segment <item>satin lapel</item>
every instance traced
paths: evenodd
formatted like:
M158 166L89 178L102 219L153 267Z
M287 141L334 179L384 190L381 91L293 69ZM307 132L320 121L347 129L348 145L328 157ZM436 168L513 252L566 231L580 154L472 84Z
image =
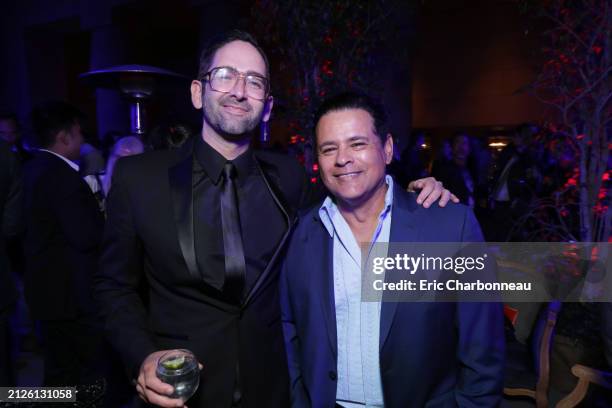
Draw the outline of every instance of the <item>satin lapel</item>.
M414 213L417 208L416 200L408 193L402 190L395 183L391 226L389 243L418 242L418 233ZM383 297L383 302L381 306L380 340L379 345L381 351L389 334L397 308L398 303L397 300L385 302ZM395 257L397 251L393 250L391 245L387 257ZM391 273L385 275L385 281L391 281L396 274Z
M278 246L266 267L250 290L243 304L245 307L262 284L268 278L284 247L292 229L296 221L295 210L288 205L279 186L278 179L272 171L269 164L261 160L255 155L255 161L266 186L274 201L281 211L286 221L287 228Z
M168 170L169 178L169 183L171 191L174 214L174 218L177 226L179 244L189 272L195 279L200 279L201 277L198 271L195 252L194 231L194 218L192 192L192 178L193 156L188 152L182 152L183 154L179 162ZM188 148L183 146L185 150Z

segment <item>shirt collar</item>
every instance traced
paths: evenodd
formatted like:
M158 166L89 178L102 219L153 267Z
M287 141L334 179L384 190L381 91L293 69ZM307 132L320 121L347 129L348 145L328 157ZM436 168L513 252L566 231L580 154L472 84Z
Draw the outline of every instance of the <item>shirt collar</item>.
M201 137L197 137L194 150L196 159L201 167L207 174L213 183L217 184L220 180L224 165L229 161L205 141ZM255 161L250 146L245 152L231 161L236 166L238 181L244 180L248 175L252 173L255 166Z
M333 237L334 230L333 223L334 218L339 214L339 209L330 196L327 196L324 201L319 210L319 216L324 225L331 237ZM379 220L384 219L388 214L392 208L394 183L392 177L388 175L385 176L385 181L388 187L385 196L385 204L379 215Z
M65 162L72 168L79 173L80 169L80 168L78 164L55 152L45 149L37 149L40 151L46 152L56 156L61 159Z

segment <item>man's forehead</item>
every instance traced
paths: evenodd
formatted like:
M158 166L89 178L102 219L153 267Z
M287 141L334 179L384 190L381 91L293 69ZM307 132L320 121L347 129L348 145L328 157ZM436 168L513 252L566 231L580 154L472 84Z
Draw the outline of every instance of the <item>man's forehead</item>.
M232 67L241 72L254 72L266 77L266 64L260 52L251 44L244 41L236 40L224 45L215 52L210 69L217 67L224 66Z
M347 108L349 109L335 110L331 111L322 116L315 130L316 141L318 146L329 143L350 143L359 139L380 140L376 133L376 129L374 125L374 120L369 112L364 109L358 108Z
M317 124L316 129L317 133L321 130L328 131L322 133L341 134L357 134L365 136L370 134L375 135L374 121L370 113L363 109L357 108L347 108L349 109L333 110L328 112L322 116Z

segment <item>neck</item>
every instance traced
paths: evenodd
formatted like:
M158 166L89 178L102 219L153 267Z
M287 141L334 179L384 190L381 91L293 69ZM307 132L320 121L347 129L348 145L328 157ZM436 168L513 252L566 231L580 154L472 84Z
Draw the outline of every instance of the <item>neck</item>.
M358 242L369 242L378 223L378 217L383 209L385 204L385 198L388 187L383 178L382 183L370 197L360 203L349 203L338 200L338 209L351 229Z
M244 153L248 149L250 142L250 137L247 135L242 135L242 137L238 137L234 140L229 140L220 135L205 122L204 122L202 130L202 138L207 143L227 160L232 160Z

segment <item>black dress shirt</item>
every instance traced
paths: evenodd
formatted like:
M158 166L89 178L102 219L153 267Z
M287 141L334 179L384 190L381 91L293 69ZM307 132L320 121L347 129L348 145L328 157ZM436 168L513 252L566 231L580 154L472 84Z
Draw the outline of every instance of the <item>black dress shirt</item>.
M250 149L232 161L237 168L237 190L239 213L246 267L245 295L249 291L272 257L288 227L286 220L271 194L256 163L252 150ZM198 268L205 282L218 290L222 290L225 276L223 234L221 222L220 201L223 165L228 161L200 137L195 141L194 154L193 179L194 214L194 236Z

